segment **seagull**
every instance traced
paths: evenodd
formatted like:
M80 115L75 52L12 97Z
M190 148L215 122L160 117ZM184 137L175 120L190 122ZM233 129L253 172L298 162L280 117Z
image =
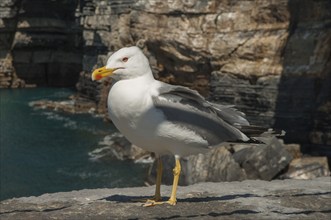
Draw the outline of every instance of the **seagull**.
M234 142L238 141L245 142L251 140L243 130L253 130L243 113L230 106L221 105L209 102L196 91L183 86L166 84L154 78L148 59L137 46L121 48L110 56L105 66L94 70L92 74L92 80L100 80L107 77L112 77L112 84L108 96L107 105L110 118L119 131L133 144L153 153L157 156L157 172L155 194L153 198L146 201L145 206L152 206L160 204L168 204L173 205L177 204L176 193L181 169L180 158L193 154L204 153L210 149L225 142ZM168 201L162 201L160 190L162 174L162 163L159 156L167 154L174 155L175 159L174 176L171 194Z

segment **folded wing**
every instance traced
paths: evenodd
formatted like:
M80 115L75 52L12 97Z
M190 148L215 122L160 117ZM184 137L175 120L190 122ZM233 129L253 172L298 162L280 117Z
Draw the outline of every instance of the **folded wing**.
M163 113L167 120L183 128L191 130L206 140L210 146L217 145L226 141L247 141L250 139L238 129L242 126L249 126L248 122L245 118L243 113L235 109L231 106L225 106L208 102L196 91L180 86L175 86L162 83L158 90L158 95L153 97L154 106Z

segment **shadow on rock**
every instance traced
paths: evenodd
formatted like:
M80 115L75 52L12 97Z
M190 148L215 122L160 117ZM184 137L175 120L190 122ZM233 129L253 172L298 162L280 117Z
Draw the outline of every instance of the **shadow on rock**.
M237 194L233 195L218 196L202 197L195 197L191 198L177 199L179 203L180 202L187 202L191 203L202 202L221 201L233 200L234 199L241 198L260 197L260 196L253 194ZM102 198L99 200L105 200L110 202L127 203L138 202L142 202L147 199L149 198L145 196L135 196L117 195L113 195L108 197ZM164 202L165 201L169 199L169 197L163 197Z
M172 219L183 218L187 219L191 218L202 217L210 216L211 217L228 216L242 214L240 215L255 214L261 213L252 210L248 210L242 209L244 210L237 210L230 212L225 212L221 213L211 212L206 214L192 215L188 215L184 216L180 215L175 215L168 217L163 217L157 218L155 219L161 220Z

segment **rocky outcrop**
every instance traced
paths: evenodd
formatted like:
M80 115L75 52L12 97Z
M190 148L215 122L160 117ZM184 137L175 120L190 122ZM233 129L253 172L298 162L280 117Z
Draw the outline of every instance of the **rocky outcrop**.
M147 160L152 161L150 153L136 146L131 144L122 134L118 133L113 133L113 134L105 136L102 141L98 143L98 148L94 149L93 151L89 152L89 159L93 161L106 161L115 158L118 160L131 160L135 162L144 162Z
M13 78L7 83L2 83L2 87L9 87L15 83L15 74L29 84L45 85L52 86L74 86L78 79L79 73L82 69L82 59L81 30L79 24L79 19L76 9L79 9L79 1L46 1L40 0L36 1L20 0L5 0L0 3L1 10L0 23L0 37L1 41L0 54L0 61L12 56L11 66L12 72L10 75L7 71L1 70L0 81L4 81L2 75Z
M12 57L9 55L11 54L6 54L5 57L1 58L0 59L0 88L16 88L25 87L28 85L26 85L24 80L18 78L12 64Z
M328 162L326 157L304 157L302 158L297 158L291 161L288 168L287 172L281 175L281 178L286 178L305 179L311 179L315 177L324 176L330 176L330 170L329 172Z
M307 219L331 219L330 201L331 197L330 184L330 176L311 180L248 181L226 183L205 183L197 184L187 187L179 187L177 192L178 202L176 206L163 205L145 208L140 206L144 203L134 201L152 196L154 192L154 187L144 187L113 189L103 189L85 190L47 194L37 197L17 198L0 202L0 216L1 220L32 219L216 219ZM161 186L162 195L169 196L171 186Z
M317 157L303 156L299 145L296 144L284 145L280 139L274 137L265 139L265 143L227 143L220 146L216 146L206 153L188 156L180 158L181 168L180 185L190 185L201 182L211 182L238 181L249 179L271 180L278 179L311 179L324 176L330 176L330 172L327 157ZM105 137L93 151L89 152L89 160L100 162L110 160L115 158L119 160L130 160L136 163L149 163L150 165L147 173L146 184L155 184L157 161L153 155L146 151L132 144L120 133L114 133ZM161 155L163 167L162 183L171 185L173 181L173 168L175 164L175 159L173 155Z
M18 79L15 70L13 66L13 61L11 52L12 36L14 36L16 23L15 18L17 11L16 4L15 6L16 1L12 1L8 0L9 1L1 1L0 6L0 65L0 88L9 88L24 87L25 84L24 81Z
M278 88L278 95L276 100L275 119L275 126L284 128L288 133L287 140L292 142L313 143L316 145L307 145L305 150L312 152L322 152L330 155L330 148L326 149L325 146L330 146L331 128L331 124L330 117L326 115L330 112L331 92L331 30L330 26L331 22L331 1L316 1L318 2L291 0L289 3L290 20L289 33L289 37L283 52L283 69Z
M284 147L280 141L275 138L270 140L268 144L230 144L224 147L217 147L204 154L193 155L181 159L182 173L180 180L180 185L189 185L200 182L206 182L241 181L247 179L254 179L271 180L277 178L277 175L286 168L292 159L291 155ZM163 182L169 185L172 184L172 169L175 163L173 156L163 156L162 158L164 169L164 173ZM151 174L154 180L156 176L156 164L155 162Z
M311 179L324 176L330 176L330 172L327 157L296 157L300 149L289 151L292 147L284 145L277 138L272 138L265 144L229 144L222 147L217 147L204 154L192 155L187 157L181 158L181 164L182 170L179 185L189 185L201 182L211 182L238 181L249 179L271 180L276 179ZM163 175L162 182L171 186L173 179L172 170L175 163L173 156L162 156L163 167ZM150 170L148 178L149 183L155 183L157 162L155 160Z

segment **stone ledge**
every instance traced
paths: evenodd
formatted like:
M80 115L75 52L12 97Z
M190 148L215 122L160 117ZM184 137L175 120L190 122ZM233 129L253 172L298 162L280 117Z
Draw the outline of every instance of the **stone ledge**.
M222 219L331 219L331 177L323 177L312 180L276 180L272 181L248 180L241 182L201 183L185 187L178 187L178 204L174 207L167 205L146 208L141 207L142 203L135 200L151 196L154 191L154 187L145 187L85 190L47 194L37 197L28 197L5 200L0 203L0 216L1 220L12 219L133 219L211 219L216 217ZM163 186L162 191L163 195L170 195L171 186Z

